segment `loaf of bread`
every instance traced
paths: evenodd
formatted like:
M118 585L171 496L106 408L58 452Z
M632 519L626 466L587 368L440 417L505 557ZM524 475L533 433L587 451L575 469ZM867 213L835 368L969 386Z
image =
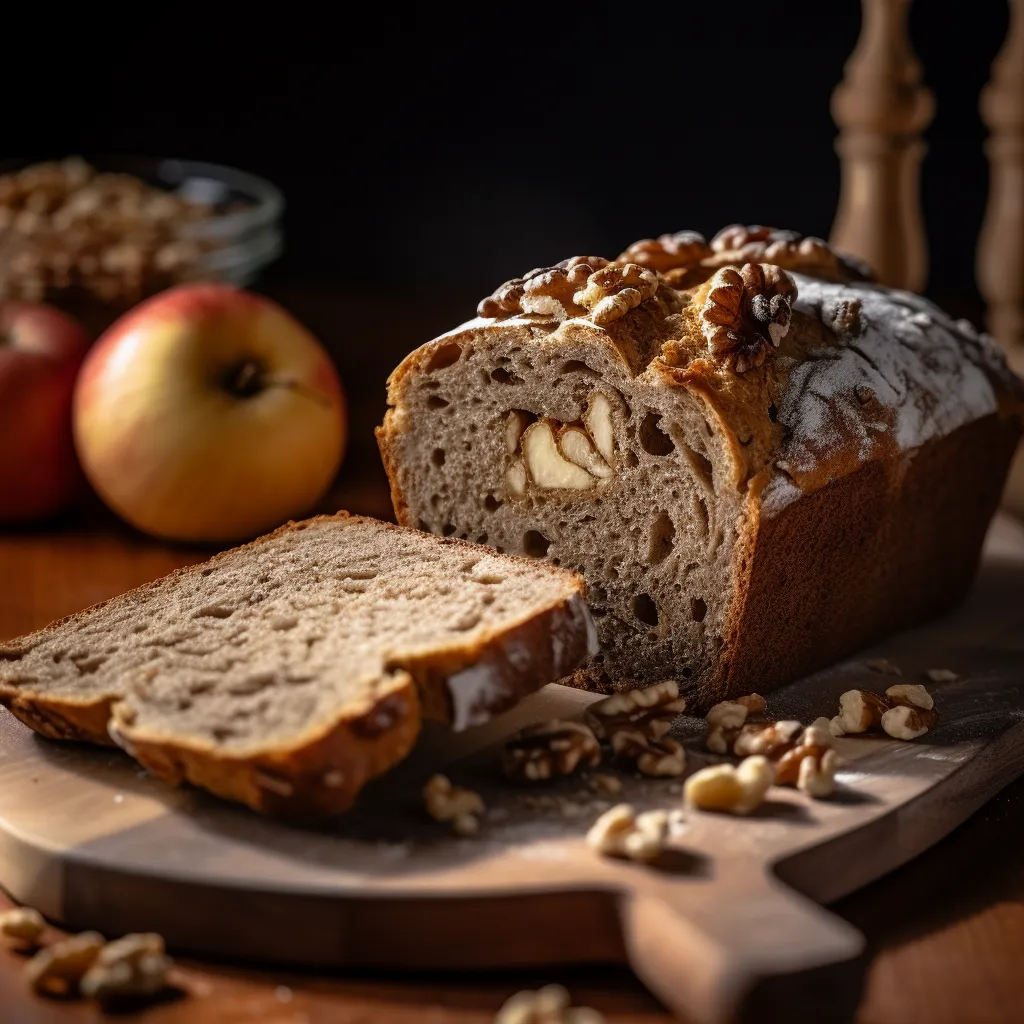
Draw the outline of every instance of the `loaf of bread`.
M257 541L171 575L0 647L0 701L34 730L50 738L119 744L153 772L175 783L187 781L258 810L285 816L312 817L346 809L365 782L407 756L426 716L461 728L480 723L545 683L575 669L596 651L596 637L577 576L535 561L507 557L457 540L448 541L342 513L287 526Z
M919 296L874 285L863 267L816 239L760 227L733 225L710 241L690 231L635 243L615 261L580 256L508 282L480 304L478 317L409 354L389 379L389 411L377 433L399 522L575 568L584 574L603 650L573 681L605 691L672 678L693 694L691 707L780 684L954 604L969 587L1021 428L1024 391L991 340Z

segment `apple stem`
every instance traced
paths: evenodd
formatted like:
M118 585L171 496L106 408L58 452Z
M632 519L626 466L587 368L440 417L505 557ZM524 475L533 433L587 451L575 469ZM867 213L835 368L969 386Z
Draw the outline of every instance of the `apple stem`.
M247 360L230 371L225 382L228 391L240 398L248 398L254 396L265 388L265 379L263 375L263 366L255 360Z

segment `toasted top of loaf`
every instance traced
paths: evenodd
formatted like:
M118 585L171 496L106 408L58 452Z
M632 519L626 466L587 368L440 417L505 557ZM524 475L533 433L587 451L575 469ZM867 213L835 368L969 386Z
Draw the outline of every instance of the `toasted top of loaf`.
M872 461L910 450L991 413L1024 421L1024 385L1009 369L995 342L963 320L954 321L923 297L871 283L867 269L819 240L760 226L731 225L708 242L692 231L636 242L614 261L579 256L506 283L479 305L481 315L410 354L389 379L390 420L385 430L400 432L403 388L411 371L453 365L478 333L499 329L511 344L572 347L597 341L633 377L690 392L702 402L707 420L731 447L732 485L761 493L766 516Z
M386 742L389 733L404 729L398 748L383 755L384 763L403 757L418 728L420 713L465 727L513 704L520 696L573 669L594 650L593 629L576 576L540 561L508 557L461 541L444 539L343 514L289 525L268 536L99 605L0 648L0 699L33 725L33 715L75 721L74 709L93 705L112 715L114 737L133 753L140 747L184 748L216 760L274 762L280 790L299 787L289 776L290 761L346 723L360 738ZM209 785L209 778L163 762L150 766ZM317 771L331 771L330 754Z

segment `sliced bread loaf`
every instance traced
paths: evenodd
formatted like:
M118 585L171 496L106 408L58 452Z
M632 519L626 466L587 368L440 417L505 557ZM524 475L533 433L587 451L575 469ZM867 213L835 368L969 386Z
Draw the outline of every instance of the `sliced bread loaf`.
M177 784L185 780L261 811L292 816L327 814L348 808L363 784L407 755L426 716L461 728L482 722L544 684L571 671L593 654L597 643L578 577L555 567L341 513L301 522L65 619L17 641L0 645L0 701L34 730L50 738L120 744L153 772Z
M677 679L695 706L783 683L948 606L965 594L1024 419L1024 392L991 340L917 296L865 282L861 271L822 242L770 229L735 225L708 243L690 232L635 243L615 261L580 256L507 283L479 305L480 316L412 352L390 377L388 412L378 435L399 522L546 559L584 573L603 650L575 681L603 690Z

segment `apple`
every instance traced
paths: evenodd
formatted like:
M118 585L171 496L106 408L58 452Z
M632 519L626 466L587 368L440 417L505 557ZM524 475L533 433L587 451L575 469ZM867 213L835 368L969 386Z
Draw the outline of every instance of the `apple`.
M76 377L91 340L82 326L65 314L51 307L25 302L0 302L0 523L21 523L54 516L74 501L85 489L72 442L72 398Z
M74 436L81 465L94 489L115 512L136 528L161 538L193 542L225 542L251 538L307 511L329 487L342 459L347 435L345 398L328 353L305 328L273 301L233 287L219 284L191 284L170 289L140 304L112 325L91 349L82 369L74 395Z

